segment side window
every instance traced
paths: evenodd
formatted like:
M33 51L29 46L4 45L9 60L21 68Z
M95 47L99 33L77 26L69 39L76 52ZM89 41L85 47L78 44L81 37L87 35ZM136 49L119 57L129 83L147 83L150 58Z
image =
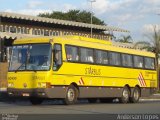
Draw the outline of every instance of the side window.
M77 47L66 45L65 50L66 48L66 57L67 61L79 61L78 48L79 47Z
M132 67L133 65L132 59L132 55L122 54L122 65L126 67Z
M139 68L143 68L144 64L143 61L143 57L139 56L134 56L134 67Z
M85 62L92 63L94 62L93 53L93 49L81 48L80 49L80 53L81 57L80 58L81 62Z
M108 52L99 50L95 50L96 61L94 61L98 64L108 64Z
M60 44L56 44L54 45L53 54L53 62L54 66L53 64L53 70L57 70L61 67L62 63L62 46Z
M110 65L114 65L119 66L121 65L120 53L110 52L109 53L109 61Z
M145 68L148 69L155 69L155 65L154 58L149 58L145 57Z

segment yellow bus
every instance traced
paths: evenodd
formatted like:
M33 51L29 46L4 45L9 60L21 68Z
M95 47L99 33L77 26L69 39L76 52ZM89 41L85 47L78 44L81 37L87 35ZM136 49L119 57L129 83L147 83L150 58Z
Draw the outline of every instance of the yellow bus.
M83 37L79 36L60 36L56 37L32 38L19 39L14 42L12 49L12 53L9 67L8 76L8 92L9 96L16 97L22 97L29 98L32 104L41 104L44 99L63 99L65 104L75 104L78 98L86 98L90 102L96 102L97 98L100 102L106 102L111 101L115 98L119 98L120 102L124 103L128 103L130 102L134 103L138 102L140 97L148 96L155 92L157 85L157 75L155 63L155 54L149 52L138 50L124 48L113 46L111 42L90 38Z

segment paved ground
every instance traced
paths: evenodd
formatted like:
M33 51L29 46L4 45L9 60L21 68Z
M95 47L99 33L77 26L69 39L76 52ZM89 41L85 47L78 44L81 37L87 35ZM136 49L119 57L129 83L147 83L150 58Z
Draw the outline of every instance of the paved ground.
M29 120L27 119L34 120L41 120L45 119L48 120L52 120L54 117L54 120L70 120L74 119L79 120L91 120L89 119L95 120L106 119L114 120L120 118L120 120L123 119L123 115L124 114L128 114L133 117L133 115L138 115L139 119L143 120L142 116L143 117L145 117L144 120L152 120L154 119L149 119L149 116L155 119L155 120L159 120L160 118L160 95L158 94L148 98L142 98L139 103L134 104L128 103L130 104L112 103L98 103L92 104L87 102L89 101L85 100L81 100L75 105L71 105L67 106L62 104L62 101L52 100L48 100L44 101L42 105L33 106L28 100L17 100L13 102L13 101L9 100L0 102L0 119L4 119L2 120L8 119L8 114L10 118L16 120ZM119 117L119 113L122 116ZM14 119L17 117L18 115L18 119ZM100 115L100 114L104 114L105 115ZM111 115L111 114L115 114L116 115Z
M98 114L102 113L113 114L126 114L124 113L133 114L146 114L144 113L153 114L160 114L160 99L151 100L147 99L141 99L139 103L133 104L129 103L131 104L112 103L98 103L92 104L87 102L87 100L82 100L78 103L75 105L68 105L70 106L63 105L61 101L51 101L53 100L47 101L47 100L41 105L34 106L30 104L30 102L26 100L11 102L0 102L0 114L8 113L25 114Z

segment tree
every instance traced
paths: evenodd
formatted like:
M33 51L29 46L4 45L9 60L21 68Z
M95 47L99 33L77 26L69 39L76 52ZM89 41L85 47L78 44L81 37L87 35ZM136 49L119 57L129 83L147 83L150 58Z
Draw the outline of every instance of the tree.
M156 29L156 26L153 26L153 34L150 35L152 36L148 36L149 40L150 41L140 41L135 43L134 48L138 47L138 46L142 48L140 49L146 49L148 51L154 52L156 56L156 59L157 63L156 63L158 66L158 60L160 52L160 30Z
M155 26L153 26L153 33L150 37L149 35L149 41L148 42L146 41L141 41L136 43L134 47L136 48L138 46L142 47L140 48L142 49L146 49L147 50L155 53L156 59L157 72L158 86L158 91L159 89L159 82L160 84L159 79L159 67L158 60L160 52L160 30L155 28L157 27Z
M66 20L78 22L89 23L91 23L91 13L92 12L88 12L84 10L83 11L77 10L69 10L68 12L64 13L62 12L54 11L51 13L41 13L37 16L43 17L57 19ZM94 24L101 25L105 25L104 21L100 20L100 19L93 15L92 21L93 21L92 23Z
M126 36L123 35L120 39L116 40L117 42L128 43L133 43L133 40L131 36L130 35Z

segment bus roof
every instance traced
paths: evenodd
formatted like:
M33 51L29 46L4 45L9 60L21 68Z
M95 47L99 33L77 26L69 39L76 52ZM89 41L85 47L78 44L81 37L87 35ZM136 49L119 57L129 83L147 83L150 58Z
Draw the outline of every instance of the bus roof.
M112 51L125 53L128 54L133 54L140 55L144 56L155 57L155 54L154 53L141 50L125 48L114 46L113 46L111 41L101 40L93 38L89 38L80 36L51 36L49 37L42 37L28 38L18 39L14 41L14 44L22 44L39 43L51 43L51 44L55 43L59 43L72 45L86 47L93 48L97 49L106 50Z

